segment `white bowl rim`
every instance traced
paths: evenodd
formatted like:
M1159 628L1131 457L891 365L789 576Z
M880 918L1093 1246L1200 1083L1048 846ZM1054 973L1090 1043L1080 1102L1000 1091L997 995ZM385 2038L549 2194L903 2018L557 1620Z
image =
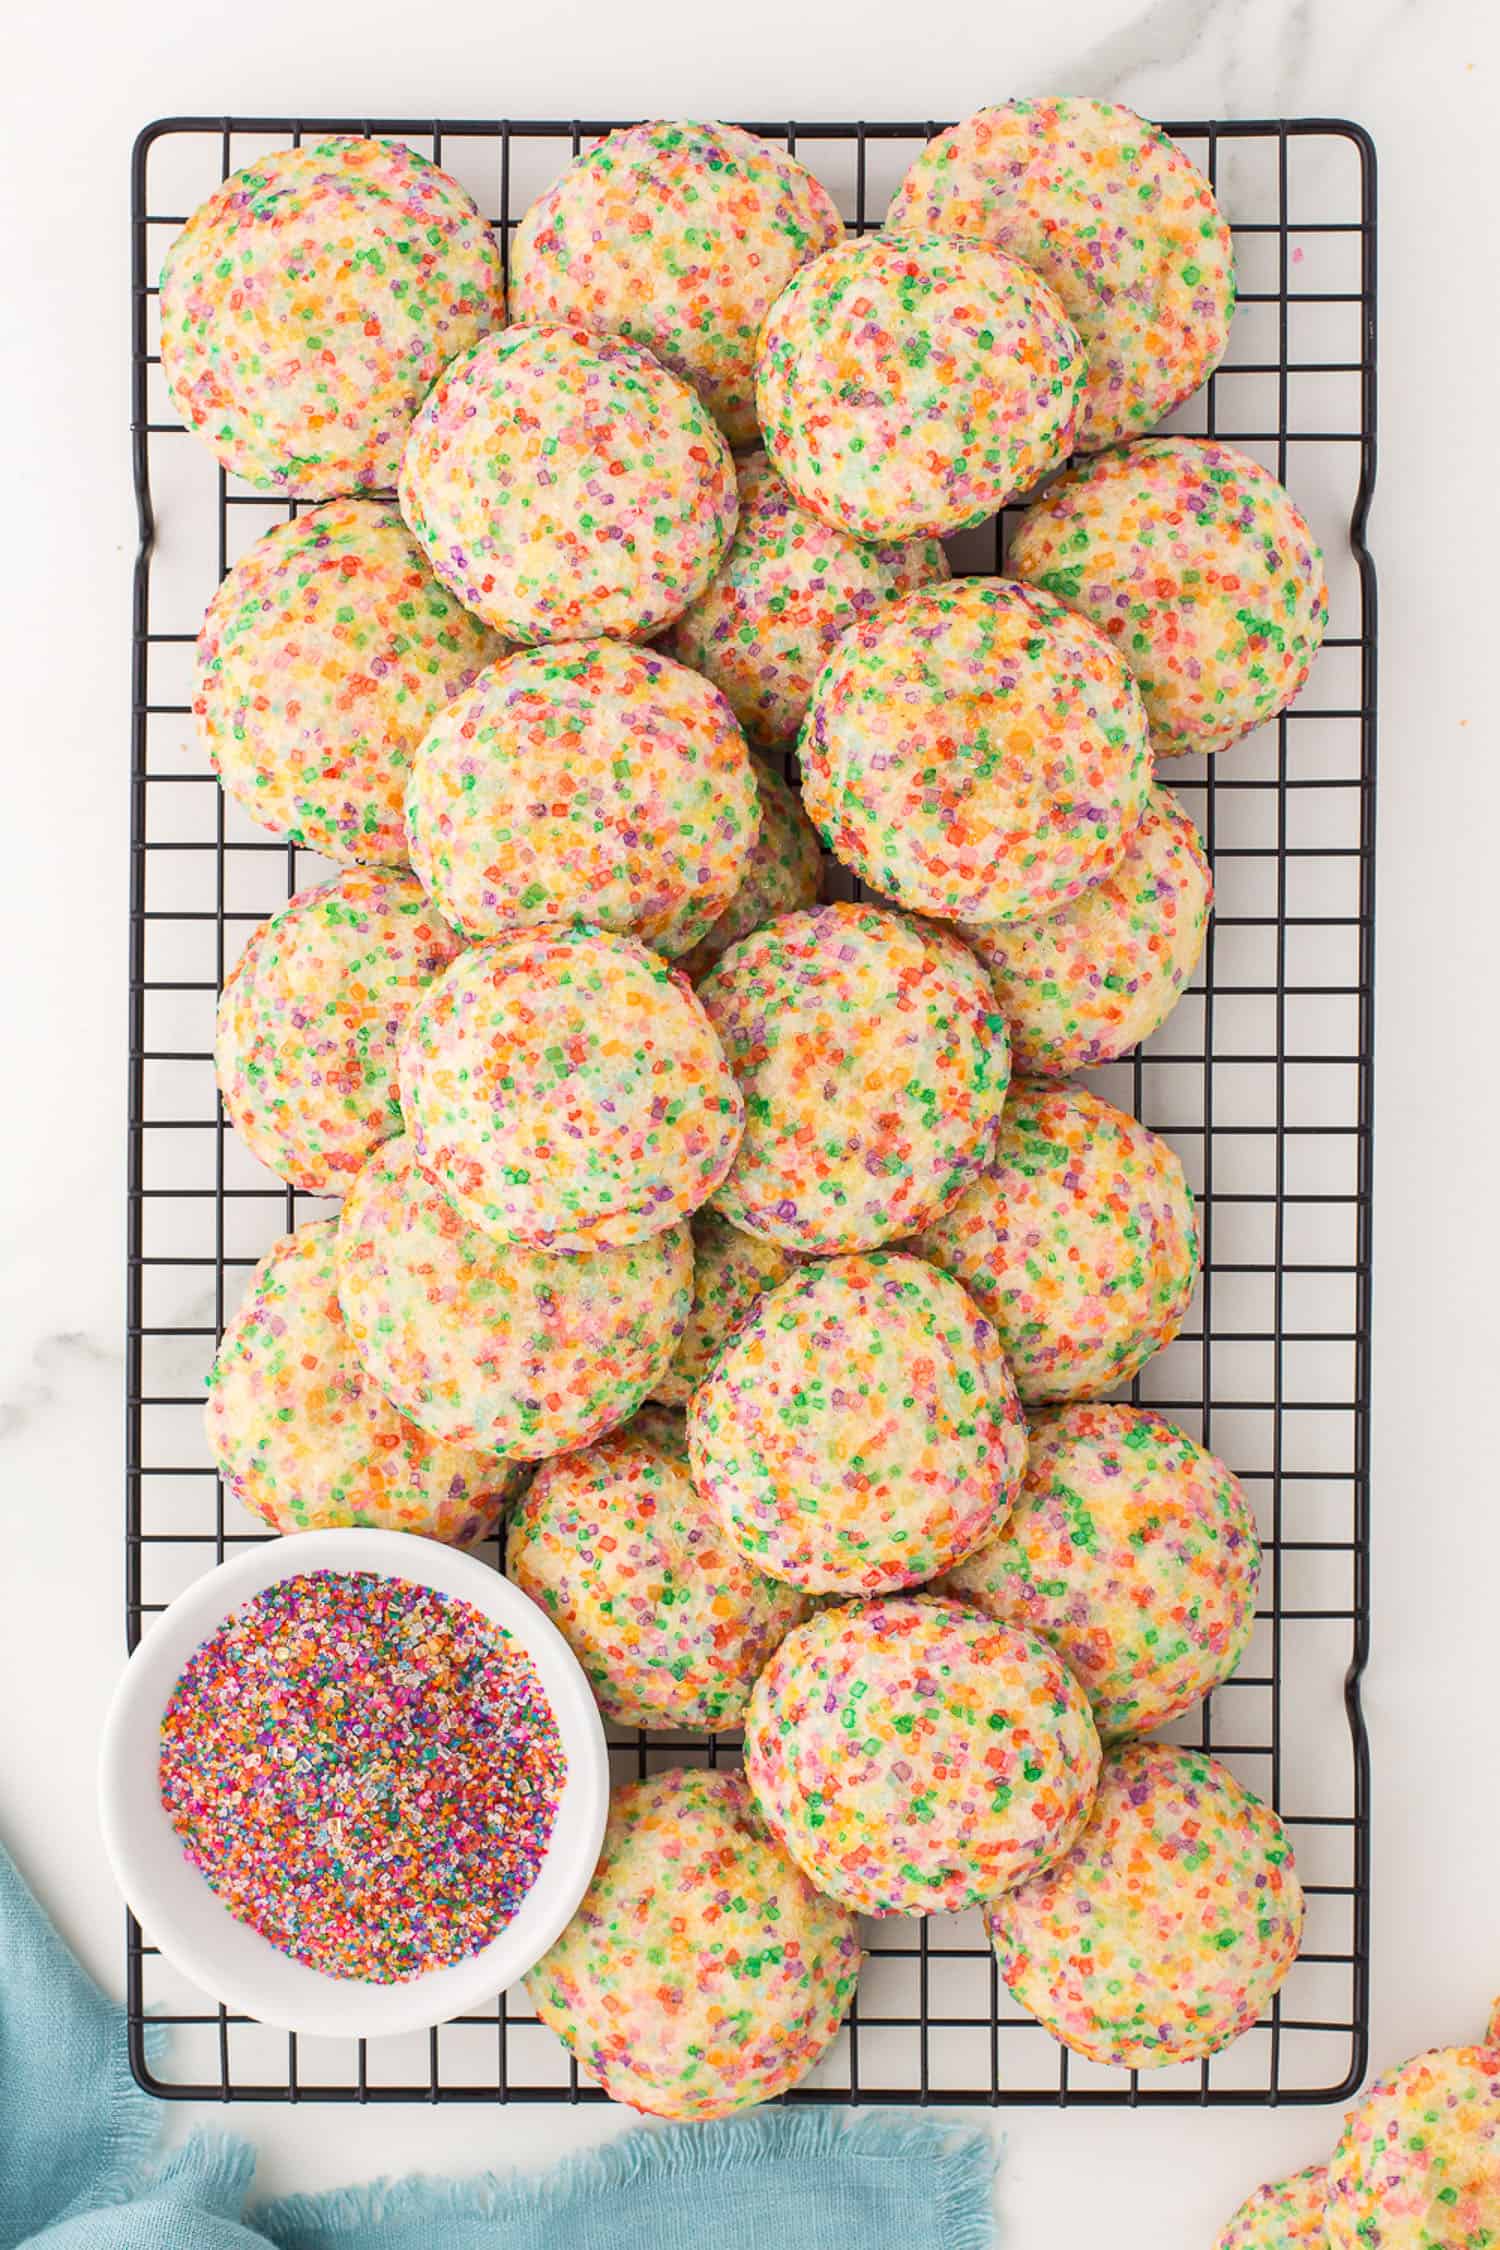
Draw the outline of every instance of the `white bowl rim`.
M522 1978L563 1931L588 1886L602 1846L610 1794L608 1754L598 1707L578 1660L550 1618L499 1572L471 1554L410 1533L350 1527L272 1537L219 1564L178 1595L142 1636L118 1684L103 1728L99 1770L99 1809L105 1847L117 1883L148 1936L172 1966L213 1999L272 2028L311 2036L373 2038L425 2030L482 2005ZM184 1854L159 1797L158 1757L161 1716L189 1658L225 1619L261 1590L290 1577L327 1569L407 1580L467 1600L508 1631L535 1661L562 1737L569 1768L542 1869L511 1921L487 1946L460 1962L393 1985L334 1978L295 1960L230 1913Z

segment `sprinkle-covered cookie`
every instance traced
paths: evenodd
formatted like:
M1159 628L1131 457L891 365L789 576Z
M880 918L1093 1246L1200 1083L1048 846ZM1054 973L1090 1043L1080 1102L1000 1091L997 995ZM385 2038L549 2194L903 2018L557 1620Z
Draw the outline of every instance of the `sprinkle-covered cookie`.
M1286 489L1253 459L1211 440L1166 436L1120 448L1072 469L1019 519L1010 541L1006 566L1012 576L1048 591L1103 632L1138 680L1158 757L1218 751L1285 710L1300 692L1327 627L1328 607L1322 554Z
M1238 1666L1253 1629L1260 1551L1254 1520L1237 1481L1223 1463L1150 1408L1093 1402L1064 1407L1034 1416L1024 1479L1008 1520L993 1539L947 1574L945 1588L991 1615L1032 1629L1057 1650L1087 1690L1102 1737L1146 1733L1179 1716Z
M404 1109L419 1166L467 1218L498 1238L558 1253L635 1243L689 1216L726 1177L740 1137L744 1104L717 1037L692 989L657 957L628 939L580 927L518 932L463 956L410 1015L401 1058Z
M772 309L762 330L757 368L757 405L766 451L785 483L815 515L860 539L892 540L947 533L981 522L1017 494L1026 493L1070 452L1087 369L1082 343L1050 287L1026 267L986 245L924 235L900 240L874 234L825 252L797 274Z
M228 572L210 603L198 638L194 710L214 768L227 791L262 825L332 859L391 866L408 862L404 802L413 754L432 718L504 648L433 576L397 509L386 501L332 501L263 535Z
M1429 2051L1380 2079L1346 2117L1344 2133L1329 2163L1326 2221L1329 2250L1490 2250L1500 2238L1500 2039L1483 2045Z
M645 123L614 131L581 155L527 211L510 246L513 316L532 325L559 322L623 333L693 386L736 447L755 441L754 364L757 335L765 316L799 265L844 238L843 222L831 195L794 157L735 126L681 121Z
M226 1485L246 1508L281 1533L355 1525L405 1531L465 1547L492 1530L518 1477L514 1467L492 1455L435 1439L400 1413L359 1365L339 1306L333 1241L335 1220L310 1221L271 1245L224 1331L209 1379L205 1419L208 1439Z
M805 1261L802 1254L771 1241L744 1233L710 1205L694 1213L691 1222L695 1259L692 1309L674 1360L655 1387L654 1398L671 1405L685 1407L695 1389L704 1380L724 1344L734 1334L762 1296L800 1268Z
M1089 375L1075 443L1087 453L1151 429L1203 382L1224 356L1236 299L1232 235L1208 181L1163 132L1120 104L1057 96L984 108L930 142L909 169L889 209L885 225L892 234L950 235L986 242L1036 270L1053 289L1083 341Z
M1212 897L1211 867L1193 822L1170 791L1155 786L1114 867L1067 905L1036 920L964 927L961 934L989 971L998 1004L1007 1019L1015 1068L1030 1074L1061 1077L1108 1062L1130 1051L1162 1025L1190 979L1202 952Z
M691 1299L692 1247L687 1226L671 1227L638 1244L563 1258L499 1243L473 1227L416 1168L410 1141L403 1135L377 1150L354 1183L340 1216L335 1245L341 1308L360 1361L399 1409L432 1435L462 1446L532 1461L586 1444L635 1413L673 1357Z
M824 1609L788 1634L755 1687L746 1730L746 1769L759 1807L787 1848L821 1890L859 1912L926 1914L977 1906L1046 1869L1071 1842L1088 1814L1099 1768L1099 1743L1083 1691L1045 1642L948 1599L891 1597Z
M1153 1353L1177 1334L1197 1282L1199 1249L1192 1200L1178 1155L1163 1138L1081 1086L1020 1080L1011 1087L992 1165L951 1208L920 1235L913 1247L963 1283L996 1327L1023 1401L1094 1399L1131 1379Z
M666 954L684 951L710 928L739 889L758 830L760 802L742 734L722 696L706 680L655 651L594 639L520 651L491 668L439 715L421 743L412 774L407 815L413 865L437 902L468 938L484 938L518 927L579 920L630 935Z
M933 1221L982 1177L991 1157L1009 1076L1008 1044L984 970L960 942L874 905L840 902L785 915L734 945L700 986L701 998L746 1097L746 1128L734 1166L714 1200L733 1224L789 1247L815 1253L876 1248Z
M711 1500L694 1488L682 1416L652 1407L587 1448L548 1461L541 1467L507 1528L506 1574L551 1616L583 1665L605 1718L629 1726L718 1730L739 1725L752 1685L776 1645L807 1610L804 1598L742 1559Z
M376 1145L401 1129L397 1052L407 1016L420 993L459 956L461 942L409 872L351 867L326 883L302 892L253 932L225 981L217 1009L215 1063L226 1111L251 1152L279 1176L308 1192L340 1194Z
M835 855L873 888L911 909L949 920L987 923L1029 919L1065 905L1113 868L1144 808L1151 777L1146 720L1136 685L1102 636L1055 601L1002 581L969 579L912 593L844 635L816 685L799 746L806 808Z
M439 578L484 621L523 644L594 637L648 638L678 616L711 580L733 530L737 504L732 456L712 417L693 391L645 352L619 337L568 327L518 327L475 346L448 366L418 415L402 460L399 487L402 511Z
M715 682L729 701L751 741L770 748L791 742L801 726L815 682L843 632L879 617L895 597L950 577L946 554L935 537L871 545L825 522L795 497L762 452L738 463L739 514L734 536L710 585L669 630L663 645Z
M161 273L161 365L177 409L232 474L290 496L323 498L391 486L413 416L443 366L505 318L503 265L499 248L472 200L456 181L399 141L337 136L312 145L272 152L236 173L199 206L169 250Z
M1300 1947L1305 1907L1286 1833L1277 1815L1242 1787L1224 1765L1199 1750L1141 1740L1106 1750L1094 1809L1070 1850L1046 1873L993 1904L988 1919L1002 1975L1016 1999L1064 2045L1098 2063L1148 2070L1213 2054L1250 2027L1282 1984Z
M739 1552L772 1576L812 1591L851 1594L894 1591L924 1582L994 1536L1018 1491L1028 1447L1025 1420L991 1326L958 1284L915 1257L889 1254L845 1256L806 1267L760 1298L692 1397L688 1425L694 1482L717 1507Z
M818 899L823 867L822 841L808 819L799 797L764 757L750 753L761 820L740 881L727 906L689 949L677 955L676 966L695 983L700 980L734 941L779 916L809 906ZM659 942L659 950L672 951L681 926L674 922Z
M1282 2181L1264 2185L1247 2198L1218 2238L1213 2250L1327 2250L1326 2213L1327 2169L1320 2164Z
M861 1951L854 1918L816 1891L761 1823L740 1772L676 1769L615 1789L603 1849L592 1884L571 1924L526 1980L529 1999L588 2074L616 2100L663 2117L692 2121L716 2117L774 2098L802 2079L832 2042L857 1982Z

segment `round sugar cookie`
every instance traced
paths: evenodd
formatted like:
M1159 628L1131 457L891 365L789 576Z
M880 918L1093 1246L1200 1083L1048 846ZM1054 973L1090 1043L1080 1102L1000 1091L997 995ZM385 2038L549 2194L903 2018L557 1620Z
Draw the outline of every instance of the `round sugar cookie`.
M462 943L408 871L350 867L326 883L303 891L253 932L225 981L217 1007L215 1063L225 1109L252 1154L280 1177L307 1192L340 1194L376 1145L402 1128L397 1054L406 1018L419 994L458 957Z
M1020 517L1011 536L1006 563L1010 575L1047 591L1104 632L1139 684L1158 758L1221 750L1285 710L1301 690L1327 627L1328 606L1322 554L1286 489L1256 461L1212 440L1164 436L1121 448L1073 468Z
M1213 2250L1327 2250L1328 2238L1326 2227L1327 2168L1319 2164L1284 2180L1259 2187L1241 2206L1218 2238Z
M1142 1740L1105 1751L1094 1809L1070 1849L1047 1873L992 1905L988 1920L1002 1975L1015 1998L1064 2045L1098 2063L1150 2070L1216 2053L1254 2023L1288 1974L1301 1942L1305 1906L1288 1839L1278 1815L1241 1787L1226 1767L1200 1750Z
M891 234L951 235L986 242L1034 269L1050 285L1082 338L1088 378L1074 443L1086 453L1149 430L1200 386L1225 355L1235 303L1233 240L1209 182L1164 133L1121 105L1071 97L1022 100L980 110L927 144L897 190L884 223Z
M328 503L263 535L232 567L211 599L198 639L194 712L222 786L262 825L334 860L393 866L408 862L403 802L415 748L435 715L504 648L433 576L397 509L388 502L349 500Z
M779 2096L805 2076L833 2040L858 1980L861 1947L854 1918L817 1892L762 1824L739 1771L675 1769L615 1788L599 1867L574 1919L526 1980L530 2000L589 2076L616 2100L655 2115L686 2121L714 2118Z
M794 157L739 128L714 122L650 122L616 130L579 156L527 212L515 233L510 261L513 314L531 325L558 322L623 333L692 386L735 446L755 442L754 366L756 339L765 316L799 265L844 238L843 221L831 195Z
M1493 2033L1485 2045L1432 2050L1378 2080L1346 2117L1343 2135L1329 2163L1326 2222L1329 2250L1488 2250L1500 2237L1500 2038Z
M676 618L711 580L733 530L737 503L732 457L709 412L683 382L625 339L568 326L514 328L474 346L444 370L413 425L399 471L400 506L438 577L491 626L522 644L593 637L648 638Z
M280 1533L351 1526L407 1531L466 1547L492 1530L517 1479L513 1466L485 1452L435 1439L395 1409L357 1360L338 1302L332 1219L309 1221L271 1245L224 1330L209 1380L205 1421L209 1442L226 1485L246 1508Z
M583 928L516 932L461 957L410 1015L401 1060L404 1108L418 1164L471 1222L499 1238L555 1253L636 1243L690 1215L726 1177L740 1137L744 1104L719 1042L690 986L632 940Z
M472 940L520 927L579 920L633 936L662 952L682 952L712 925L739 888L759 826L759 799L743 736L722 696L709 683L658 652L598 639L521 650L488 670L437 717L420 745L411 777L406 813L413 865L444 912Z
M915 592L844 635L816 686L799 746L806 810L836 856L872 888L910 908L948 921L1022 921L1065 905L1114 867L1145 807L1151 776L1146 720L1137 687L1102 636L1055 601L1004 581L968 579Z
M1020 1487L1028 1443L1024 1416L991 1326L959 1285L916 1257L886 1254L844 1256L806 1267L760 1298L692 1397L687 1423L694 1483L716 1506L737 1549L761 1570L808 1591L853 1594L894 1591L925 1582L998 1532Z
M1032 1403L1096 1398L1132 1379L1149 1357L1177 1334L1196 1286L1199 1250L1192 1197L1178 1155L1162 1137L1080 1086L1018 1080L1010 1090L992 1165L950 1209L919 1236L912 1247L963 1283L994 1324L1023 1400Z
M1024 1482L998 1535L947 1573L944 1588L999 1619L1028 1627L1057 1650L1087 1691L1101 1737L1144 1734L1181 1715L1238 1666L1252 1632L1261 1553L1254 1520L1237 1481L1223 1463L1152 1409L1123 1404L1084 1403L1040 1413L1032 1419Z
M825 252L796 275L766 318L757 362L757 406L766 451L783 480L815 515L861 539L894 540L953 532L981 522L1018 494L1027 493L1070 453L1087 373L1083 345L1049 286L1025 266L984 244L927 236L870 235Z
M696 984L733 943L780 915L809 906L819 898L823 861L822 841L808 819L800 798L761 755L750 753L760 813L759 829L744 864L741 880L727 906L688 949L678 954L676 966ZM662 950L674 949L681 925L675 922L659 943Z
M762 452L737 464L739 511L735 532L712 582L669 630L663 645L714 682L725 695L751 741L767 748L790 742L798 732L819 674L845 631L879 617L894 598L950 576L946 553L934 537L872 545L832 526L798 501Z
M714 1199L722 1213L743 1230L812 1254L875 1248L934 1221L982 1177L990 1160L1009 1077L1008 1044L983 968L957 940L871 904L837 902L782 916L731 947L700 987L700 996L746 1098L746 1127L733 1168Z
M683 1407L707 1375L718 1354L767 1290L773 1289L804 1264L803 1254L741 1231L710 1205L693 1213L691 1224L694 1248L693 1304L675 1358L656 1386L653 1397L666 1404Z
M790 1632L755 1686L745 1731L746 1771L762 1814L819 1889L858 1912L926 1914L978 1906L1047 1868L1080 1829L1093 1798L1100 1759L1099 1741L1082 1691L1054 1653L1034 1637L948 1599L890 1597L823 1609Z
M1008 1024L1014 1066L1027 1074L1062 1077L1114 1060L1140 1044L1164 1023L1192 975L1203 949L1213 892L1210 865L1193 822L1170 791L1153 786L1140 821L1127 835L1123 852L1112 868L1070 903L1033 921L962 927L962 935L989 972L995 995Z
M692 1248L687 1226L666 1229L642 1243L562 1258L497 1242L473 1227L417 1169L410 1140L402 1135L378 1149L355 1180L340 1215L335 1245L340 1303L356 1354L396 1407L431 1434L457 1445L531 1461L587 1444L634 1414L672 1358L691 1302Z
M413 417L444 364L505 321L504 274L500 249L469 195L448 175L397 140L338 136L267 154L231 176L196 210L167 252L160 287L161 367L179 413L233 475L289 496L320 499L391 486Z
M755 1679L778 1643L806 1612L806 1600L743 1560L710 1500L694 1487L682 1416L651 1407L590 1446L543 1463L509 1524L506 1574L550 1615L581 1662L605 1718L628 1726L717 1730L738 1726Z

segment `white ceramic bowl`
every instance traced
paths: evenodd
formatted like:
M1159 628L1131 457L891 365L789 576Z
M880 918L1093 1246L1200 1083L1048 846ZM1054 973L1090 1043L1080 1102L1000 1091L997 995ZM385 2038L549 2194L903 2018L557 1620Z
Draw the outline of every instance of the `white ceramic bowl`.
M149 1628L126 1667L104 1729L100 1777L101 1816L106 1847L119 1884L149 1939L178 1970L228 2008L282 2029L320 2036L376 2037L427 2028L486 2003L532 1968L569 1921L595 1869L605 1827L609 1780L604 1733L591 1690L572 1652L545 1614L494 1570L472 1556L411 1534L350 1528L288 1535L246 1551L190 1586ZM428 1586L466 1600L509 1632L534 1661L561 1733L569 1768L549 1845L536 1880L509 1924L487 1947L460 1963L389 1986L331 1977L289 1957L228 1912L185 1856L159 1798L159 1733L166 1705L190 1657L223 1621L261 1590L287 1577L318 1570L363 1571Z

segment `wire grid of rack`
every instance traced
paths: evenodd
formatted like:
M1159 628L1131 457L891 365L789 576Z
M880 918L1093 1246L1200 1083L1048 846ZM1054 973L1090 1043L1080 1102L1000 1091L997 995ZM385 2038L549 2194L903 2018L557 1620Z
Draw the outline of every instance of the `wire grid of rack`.
M1215 761L1178 760L1165 776L1197 818L1215 865L1217 908L1201 971L1169 1022L1136 1056L1092 1075L1092 1083L1174 1141L1199 1198L1205 1271L1195 1314L1132 1387L1228 1458L1255 1505L1266 1548L1260 1619L1240 1673L1170 1734L1211 1748L1287 1819L1310 1903L1306 1947L1265 2020L1218 2058L1142 2076L1073 2058L1010 2002L976 1916L867 1923L867 1966L847 2026L795 2101L1215 2105L1335 2100L1364 2076L1368 2006L1369 1764L1358 1699L1368 1633L1368 1460L1376 602L1365 532L1375 454L1375 173L1369 137L1341 120L1172 124L1167 128L1214 181L1235 228L1241 302L1225 366L1166 426L1216 436L1254 455L1292 488L1322 538L1331 576L1331 631L1295 710ZM127 1628L130 1645L190 1578L263 1533L220 1488L200 1432L201 1386L226 1314L274 1235L327 1208L258 1168L227 1127L214 1087L210 1044L216 992L246 935L325 864L256 830L216 787L190 720L192 640L212 586L247 544L297 507L235 484L180 430L160 376L155 281L170 237L216 181L267 150L333 131L393 133L457 173L506 240L529 200L576 151L619 122L180 118L147 127L133 154L133 446L141 538L134 597L127 1418ZM225 2013L175 1975L131 1919L127 1929L129 2054L138 2081L165 2098L323 2102L600 2100L517 1989L484 2012L418 2037L360 2044L289 2037ZM835 190L852 231L876 226L897 180L937 123L757 122L751 129L794 150ZM735 1739L617 1735L611 1754L620 1774L736 1755ZM1005 522L954 543L956 570L999 570ZM146 2060L147 2019L175 2026L170 2064Z

